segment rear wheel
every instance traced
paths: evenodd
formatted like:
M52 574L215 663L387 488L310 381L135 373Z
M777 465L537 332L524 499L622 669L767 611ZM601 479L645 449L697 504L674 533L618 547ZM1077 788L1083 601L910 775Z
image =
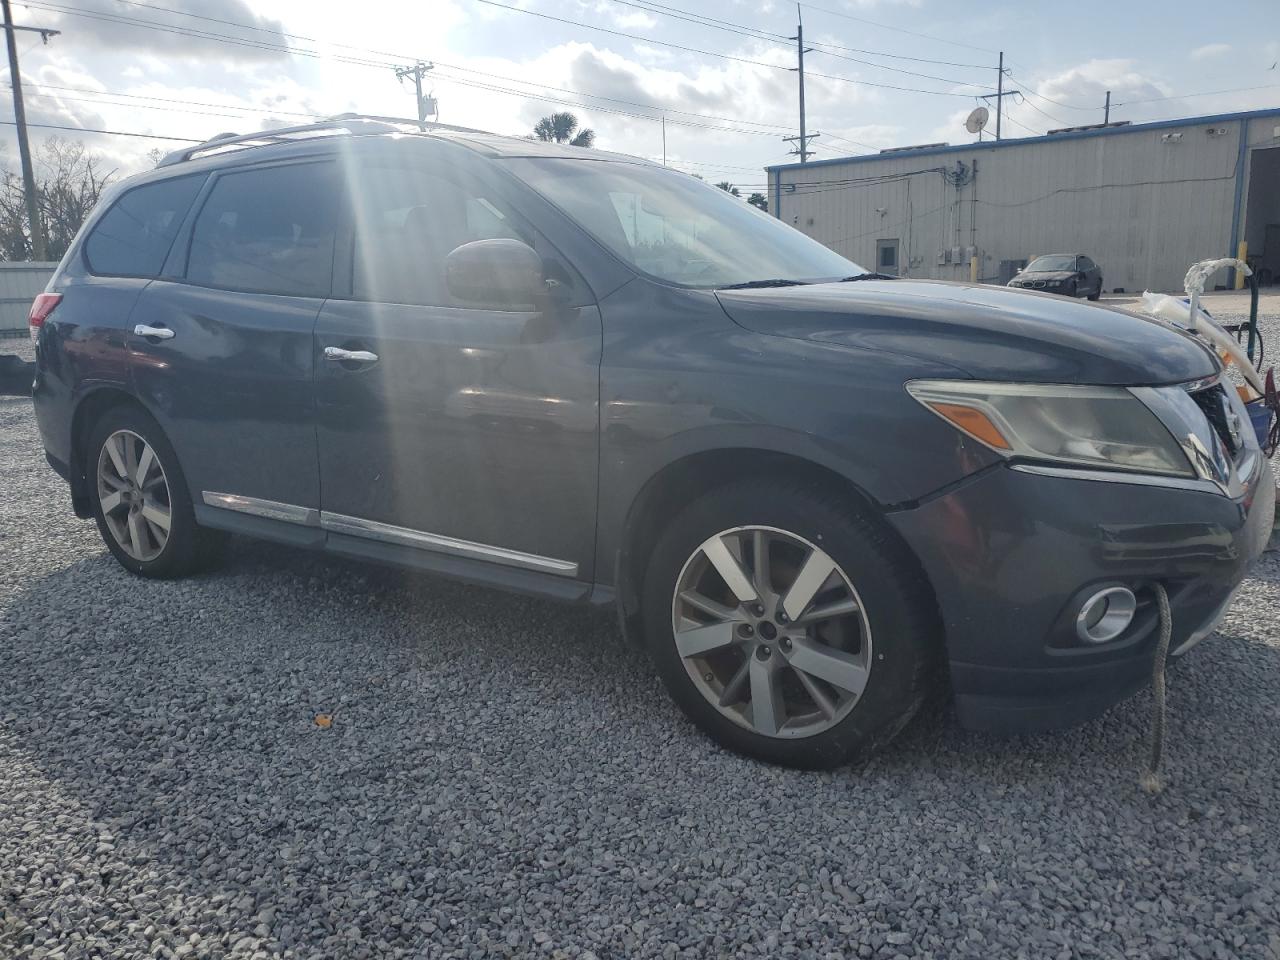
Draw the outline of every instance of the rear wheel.
M157 578L173 578L191 573L215 555L226 537L220 533L200 528L195 521L193 508L177 458L157 422L138 407L122 406L107 410L90 431L85 458L94 517L107 547L123 567L139 575Z
M917 710L926 695L940 644L933 599L916 564L890 533L852 508L846 498L779 481L748 481L719 490L693 503L671 522L652 555L645 583L645 630L655 663L672 696L690 718L722 745L764 760L799 767L831 767L867 754L896 734Z

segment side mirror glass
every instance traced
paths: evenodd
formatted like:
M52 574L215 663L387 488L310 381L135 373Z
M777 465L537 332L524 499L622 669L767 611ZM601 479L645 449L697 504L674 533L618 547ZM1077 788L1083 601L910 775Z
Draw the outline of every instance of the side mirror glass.
M534 308L545 298L547 290L542 259L532 247L518 240L504 238L473 241L457 247L446 257L446 281L449 292L456 299L479 305L515 308L519 307Z

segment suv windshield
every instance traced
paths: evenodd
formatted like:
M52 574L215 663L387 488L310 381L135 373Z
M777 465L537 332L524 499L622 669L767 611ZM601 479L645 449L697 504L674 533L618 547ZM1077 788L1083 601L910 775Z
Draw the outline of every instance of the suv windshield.
M1024 269L1029 272L1072 271L1076 270L1076 257L1072 255L1051 255L1036 258Z
M663 281L690 287L713 288L765 280L776 281L834 280L866 272L863 268L732 195L688 175L651 166L620 161L581 160L566 158L520 158L509 161L514 173L566 213L607 248L637 270Z

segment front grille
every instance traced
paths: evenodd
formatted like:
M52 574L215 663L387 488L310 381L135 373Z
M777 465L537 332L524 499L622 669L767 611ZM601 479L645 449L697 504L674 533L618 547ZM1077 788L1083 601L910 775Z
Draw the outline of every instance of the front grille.
M1030 283L1030 286L1037 288L1044 288L1046 285L1046 281L1041 280L1039 281L1034 281Z
M1241 454L1240 424L1231 422L1238 419L1230 409L1225 391L1228 388L1221 383L1217 383L1212 386L1193 392L1190 395L1204 414L1233 461Z

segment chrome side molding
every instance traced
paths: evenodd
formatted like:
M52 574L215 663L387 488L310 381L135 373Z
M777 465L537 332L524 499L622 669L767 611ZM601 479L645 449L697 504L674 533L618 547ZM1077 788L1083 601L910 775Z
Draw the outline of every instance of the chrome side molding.
M468 559L474 559L568 577L577 577L577 563L451 537L301 506L234 494L202 491L202 499L206 505L266 518L308 526L317 526L329 532L411 547Z
M316 509L251 497L226 493L202 491L202 500L207 505L232 510L250 515L289 522L309 526L320 526L320 512Z
M327 531L429 550L450 555L491 562L565 576L576 576L578 568L576 563L473 542L349 516L321 511L320 524Z

